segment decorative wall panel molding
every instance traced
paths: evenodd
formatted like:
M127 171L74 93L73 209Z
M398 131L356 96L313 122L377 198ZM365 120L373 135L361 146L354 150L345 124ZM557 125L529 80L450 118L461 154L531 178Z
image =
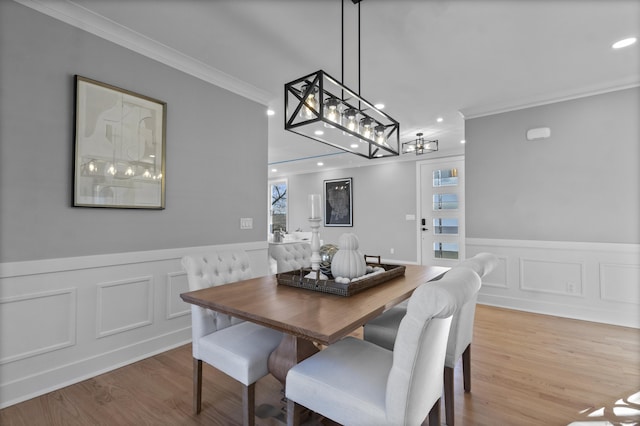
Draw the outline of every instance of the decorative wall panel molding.
M76 304L77 298L75 289L62 289L57 290L0 299L0 364L10 363L15 361L68 347L74 345L76 341Z
M602 300L623 303L628 303L636 305L640 305L640 266L636 265L607 263L602 263L600 266L600 295Z
M520 258L520 287L522 290L561 295L582 296L583 282L583 274L584 265L580 263L555 261Z
M636 328L640 327L640 244L588 243L551 241L502 240L466 238L467 258L481 252L492 252L501 259L500 266L485 278L479 296L479 303L533 312Z
M97 308L96 313L97 337L100 338L153 324L153 276L147 276L112 282L99 284L97 291Z
M268 242L261 241L244 243L193 247L23 262L0 263L0 398L0 409L190 342L191 336L190 307L179 298L180 293L188 290L186 275L182 271L181 260L183 256L222 250L244 250L248 253L254 275L268 274Z
M173 272L167 274L167 293L166 316L167 320L190 314L190 305L186 303L179 298L179 294L189 291L187 276L185 272Z

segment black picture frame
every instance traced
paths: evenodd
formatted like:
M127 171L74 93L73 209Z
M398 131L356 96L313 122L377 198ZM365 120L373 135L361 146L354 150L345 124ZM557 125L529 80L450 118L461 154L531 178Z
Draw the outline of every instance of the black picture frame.
M324 181L324 198L325 202L324 213L324 227L353 227L353 182L351 177L339 179L327 180Z

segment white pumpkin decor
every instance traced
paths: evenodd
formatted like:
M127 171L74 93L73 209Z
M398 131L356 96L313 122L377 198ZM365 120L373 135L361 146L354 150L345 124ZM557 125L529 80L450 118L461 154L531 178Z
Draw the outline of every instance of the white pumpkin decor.
M359 241L356 235L352 233L345 233L340 236L338 245L339 249L334 255L331 264L331 272L334 277L339 277L351 279L365 275L366 271L366 263L363 254L358 250L359 246Z

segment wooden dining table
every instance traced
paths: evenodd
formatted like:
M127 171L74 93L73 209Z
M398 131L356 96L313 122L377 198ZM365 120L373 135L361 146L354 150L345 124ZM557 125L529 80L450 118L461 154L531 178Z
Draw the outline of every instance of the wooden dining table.
M288 370L302 360L319 351L316 344L329 345L343 338L388 309L410 297L412 293L419 285L440 277L450 268L435 266L405 265L406 269L403 275L377 285L350 296L343 296L287 286L278 284L276 275L270 275L184 293L180 295L185 302L196 305L275 329L284 333L281 343L269 358L269 372L284 384Z

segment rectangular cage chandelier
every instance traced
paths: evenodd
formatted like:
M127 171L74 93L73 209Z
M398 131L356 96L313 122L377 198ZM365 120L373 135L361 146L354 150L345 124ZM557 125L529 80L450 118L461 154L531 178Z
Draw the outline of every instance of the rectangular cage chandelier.
M329 75L321 70L285 84L285 129L309 138L370 159L399 155L399 123Z

